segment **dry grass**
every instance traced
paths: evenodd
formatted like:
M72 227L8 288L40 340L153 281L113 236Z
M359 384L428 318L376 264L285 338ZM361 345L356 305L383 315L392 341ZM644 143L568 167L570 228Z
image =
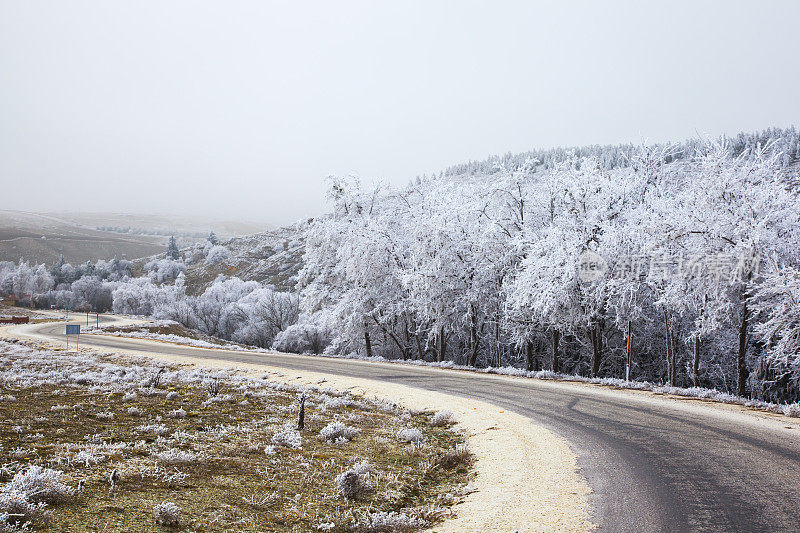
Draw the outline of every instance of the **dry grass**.
M376 512L400 513L432 523L443 518L468 477L472 460L468 453L454 453L464 439L448 428L430 426L427 412L414 415L391 406L315 389L306 390L306 423L300 449L273 444L273 434L296 424L299 390L261 380L223 375L218 395L210 397L198 372L173 368L161 374L158 389L140 388L148 379L120 384L127 365L118 359L98 358L105 365L102 375L115 375L117 381L105 387L92 378L83 383L49 383L15 388L4 379L0 415L0 481L8 482L15 472L31 463L65 471L64 482L83 489L73 500L50 508L49 520L35 523L35 529L46 531L150 531L168 528L155 524L154 507L163 502L174 502L181 510L181 529L209 531L309 531L324 523L332 531L348 531ZM366 480L376 489L363 499L345 499L337 489L336 477L364 459L373 467ZM336 421L359 429L352 441L320 439L319 431ZM74 374L78 358L52 351L44 364ZM412 446L395 438L401 428L417 428L424 436L424 447ZM5 359L6 345L0 342L1 370L8 373L15 362ZM114 469L119 473L112 492L109 479ZM136 359L139 375L146 377L148 370Z

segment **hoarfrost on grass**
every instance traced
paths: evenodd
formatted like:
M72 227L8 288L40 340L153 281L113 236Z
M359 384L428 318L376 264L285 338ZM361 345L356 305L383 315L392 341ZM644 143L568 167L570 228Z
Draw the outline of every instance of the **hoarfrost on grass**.
M423 433L419 429L415 428L402 428L397 431L396 436L397 440L401 442L408 443L419 443L425 440Z
M274 433L271 440L273 444L295 449L300 449L302 446L302 437L298 430L290 423L286 423L278 430Z
M350 441L361 431L359 429L349 426L340 421L336 421L329 424L320 431L321 438L330 442L338 444Z
M181 521L181 510L179 506L172 502L163 502L155 505L153 511L156 522L160 525L171 527L179 526Z
M437 427L441 427L446 426L454 422L454 416L452 412L448 410L440 410L430 417L430 422L431 426Z

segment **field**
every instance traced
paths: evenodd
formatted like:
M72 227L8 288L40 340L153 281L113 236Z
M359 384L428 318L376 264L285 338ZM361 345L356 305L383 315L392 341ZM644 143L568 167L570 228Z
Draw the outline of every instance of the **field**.
M262 224L207 220L195 217L126 215L120 214L83 214L65 213L47 214L0 210L0 260L17 262L21 258L34 263L54 263L62 253L66 261L74 264L87 261L106 260L114 257L135 259L163 253L169 235L174 234L182 247L204 239L211 229L222 239L261 231L268 225ZM129 229L131 233L115 231L111 228Z
M389 402L369 400L316 387L297 389L260 376L190 367L158 366L149 359L44 351L32 345L0 341L0 381L4 385L0 405L0 466L0 530L23 526L44 531L153 531L161 527L193 531L396 531L420 529L440 521L467 490L471 461L461 435L453 431L449 413L408 412ZM297 430L301 403L303 407L303 429Z

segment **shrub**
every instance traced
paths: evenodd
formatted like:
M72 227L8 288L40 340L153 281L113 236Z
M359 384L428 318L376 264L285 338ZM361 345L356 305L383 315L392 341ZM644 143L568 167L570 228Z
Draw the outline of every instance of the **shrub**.
M401 442L410 443L418 443L424 441L424 436L420 430L415 428L401 428L396 435L397 440Z
M49 504L61 503L67 500L75 493L75 489L64 484L61 480L63 472L32 465L26 471L17 472L5 490L12 492L16 491L26 495L29 501L36 503L43 502Z
M156 505L153 510L156 522L161 525L171 527L179 526L181 519L181 509L175 503L169 502L163 502Z
M170 434L171 432L170 428L165 425L161 424L144 424L137 427L136 430L141 433L153 433L158 436L165 436Z
M219 394L220 388L220 379L209 379L204 382L204 386L210 397L215 397Z
M454 417L452 412L448 410L440 410L431 417L429 421L431 426L438 427L442 427L447 426L455 422Z
M352 500L358 500L367 497L373 493L375 489L367 480L367 476L372 472L372 466L366 461L362 461L349 470L342 473L336 477L335 482L339 492L345 499Z
M9 532L21 529L25 524L43 513L46 506L45 502L34 503L29 500L28 495L19 491L7 489L0 493L0 532Z
M438 462L444 469L452 469L468 462L470 455L468 448L465 444L458 444L444 453L439 457Z
M392 511L388 512L378 511L380 512L364 513L353 525L352 530L361 533L384 533L408 532L427 527L428 522L420 518L414 517L402 512Z
M220 245L216 245L211 248L207 254L205 262L207 265L211 264L215 264L227 260L230 256L230 251L225 247Z
M298 430L291 424L285 424L282 428L275 432L271 440L273 444L283 446L294 449L300 449L302 446L302 438Z
M359 433L359 429L348 426L341 422L337 421L338 422L333 422L324 427L320 432L320 436L324 439L333 443L337 443L338 444L350 441Z
M194 453L173 448L156 454L158 460L166 464L174 465L181 464L189 464L198 460L200 456Z
M786 405L783 410L784 414L791 417L800 417L800 402L792 404Z

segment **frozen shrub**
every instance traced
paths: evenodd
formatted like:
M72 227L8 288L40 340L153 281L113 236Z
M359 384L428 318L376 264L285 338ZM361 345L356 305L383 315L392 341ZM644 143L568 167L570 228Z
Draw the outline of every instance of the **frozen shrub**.
M96 413L95 417L98 419L105 420L110 420L114 418L114 416L113 412L107 411L106 412L102 412Z
M199 456L191 452L188 452L173 448L160 453L156 454L158 460L166 464L174 465L181 464L189 464L198 460Z
M205 260L206 265L215 264L227 260L230 256L230 251L225 247L220 245L216 245L209 250Z
M356 428L348 426L341 422L337 421L338 422L333 422L324 427L320 432L320 436L324 439L333 443L338 443L336 444L347 442L353 439L360 431Z
M323 326L311 323L303 323L301 322L290 325L285 329L276 335L272 347L274 349L282 352L299 353L307 353L320 354L330 343L333 335L332 332Z
M166 396L166 400L173 400L177 398L178 398L178 393L174 391L170 391Z
M170 434L171 432L170 428L162 424L144 424L137 427L136 430L141 433L153 433L158 436L165 436Z
M415 428L401 428L396 435L397 440L401 442L410 443L416 443L424 441L424 436L420 430Z
M163 502L156 505L153 510L156 522L160 525L171 527L175 527L180 525L181 517L181 509L175 503L169 502Z
M219 394L220 388L220 379L207 379L203 384L210 397L215 397Z
M340 397L328 397L326 396L323 401L321 407L321 411L326 411L330 409L338 409L348 407L355 405L353 401L349 399Z
M174 418L181 419L187 417L187 412L182 408L180 408L176 410L173 410L167 413L167 418Z
M358 500L369 496L374 492L374 488L366 479L371 470L368 463L362 462L357 465L353 468L338 475L335 480L336 485L339 492L345 499L352 500Z
M451 425L454 421L454 416L452 412L448 410L440 410L433 415L430 419L430 425L436 427L441 427Z
M137 399L137 394L134 392L129 392L125 394L124 394L122 398L122 401L126 402L131 401L133 401Z
M783 412L786 416L795 417L800 417L800 402L792 404L786 405L783 410Z
M219 396L213 396L203 402L202 406L208 406L213 404L226 403L235 403L236 401L235 397L229 394Z
M26 470L17 472L5 490L19 492L27 496L30 501L36 503L43 502L49 504L61 503L67 500L75 493L75 489L64 484L61 480L63 472L32 465Z
M302 438L298 430L291 424L285 424L282 428L275 432L271 439L273 444L283 446L294 449L300 449L302 445Z
M86 450L82 450L75 454L72 459L76 464L80 464L86 468L88 468L94 465L98 464L107 458L103 455L96 455Z
M273 455L276 453L274 445L266 445L264 448L264 453L267 455Z
M371 464L368 460L363 460L353 465L351 470L355 471L360 475L365 475L375 473Z
M127 413L131 416L140 416L143 414L142 410L137 407L134 406L127 409Z
M460 465L464 464L469 460L470 454L466 444L458 444L448 450L439 457L438 462L444 469L452 469Z
M158 388L161 382L162 375L164 371L164 367L160 367L157 371L152 374L143 384L143 388L154 389Z
M383 533L408 532L424 528L428 526L428 522L423 519L411 516L402 512L392 511L388 512L378 511L380 512L365 513L353 524L352 531L363 533Z
M9 532L18 530L25 526L25 524L43 513L46 503L42 502L35 503L30 501L28 495L19 491L6 489L0 493L0 532Z

